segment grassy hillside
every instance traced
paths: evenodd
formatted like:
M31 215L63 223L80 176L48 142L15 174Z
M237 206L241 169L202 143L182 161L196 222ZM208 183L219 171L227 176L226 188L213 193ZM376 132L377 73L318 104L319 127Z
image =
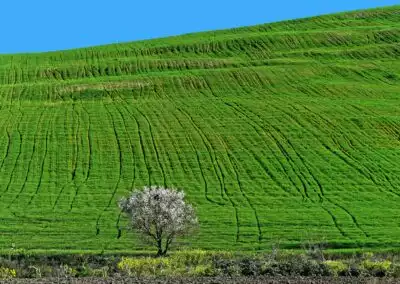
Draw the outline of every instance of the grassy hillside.
M197 209L201 226L200 234L185 245L211 249L265 249L278 242L281 247L298 247L305 241L324 241L337 248L366 246L378 249L400 247L400 6L331 15L236 29L187 35L162 39L49 53L0 56L0 250L8 249L14 243L17 248L34 249L113 251L136 250L143 248L126 229L127 221L120 214L115 202L132 188L154 185L183 188Z

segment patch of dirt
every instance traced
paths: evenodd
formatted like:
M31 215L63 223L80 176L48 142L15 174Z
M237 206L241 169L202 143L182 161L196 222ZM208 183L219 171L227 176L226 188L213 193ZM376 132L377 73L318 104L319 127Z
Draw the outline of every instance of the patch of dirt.
M129 284L127 283L137 284L141 283L146 284L218 284L218 283L225 284L340 284L392 284L400 283L400 279L368 278L360 278L342 277L338 278L324 277L245 277L208 277L186 278L138 278L116 277L104 279L102 278L91 278L55 278L33 279L18 279L6 281L0 283L33 284L51 284L56 283L65 284L69 283L76 284L112 284L116 283Z

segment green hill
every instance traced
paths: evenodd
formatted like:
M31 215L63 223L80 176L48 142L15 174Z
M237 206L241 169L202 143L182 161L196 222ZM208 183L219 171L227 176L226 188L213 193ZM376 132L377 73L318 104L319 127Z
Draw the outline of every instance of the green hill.
M267 249L278 242L281 247L296 248L308 241L323 242L332 248L370 247L375 249L400 247L400 6L385 8L352 12L221 31L191 34L169 38L49 53L0 56L0 249L5 250L13 246L25 249L65 251L135 251L145 248L126 230L127 220L120 214L116 202L133 188L149 185L162 185L184 189L188 199L196 206L201 226L198 236L183 244L197 248L254 250Z

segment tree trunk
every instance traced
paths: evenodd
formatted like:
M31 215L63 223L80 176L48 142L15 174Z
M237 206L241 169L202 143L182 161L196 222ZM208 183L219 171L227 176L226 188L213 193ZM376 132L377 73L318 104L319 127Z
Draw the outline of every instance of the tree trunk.
M163 254L162 244L162 240L161 238L157 240L157 246L158 250L157 255L158 257L163 256L164 252Z
M169 246L172 241L172 237L168 237L170 238L167 238L164 252L163 251L163 255L167 255L166 254L169 248Z

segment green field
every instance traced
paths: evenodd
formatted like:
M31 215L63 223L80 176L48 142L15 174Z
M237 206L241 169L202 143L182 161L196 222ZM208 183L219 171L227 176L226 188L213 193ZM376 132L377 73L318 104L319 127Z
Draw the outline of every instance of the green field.
M395 6L221 31L191 34L176 37L50 53L6 55L0 57L0 251L12 247L30 250L80 251L137 251L146 248L126 230L128 222L117 207L117 201L132 189L152 184L184 189L190 202L195 205L200 221L200 234L184 243L192 248L255 250L267 249L277 243L286 248L298 248L306 241L325 242L332 248L349 248L366 247L377 249L400 248L400 6Z

